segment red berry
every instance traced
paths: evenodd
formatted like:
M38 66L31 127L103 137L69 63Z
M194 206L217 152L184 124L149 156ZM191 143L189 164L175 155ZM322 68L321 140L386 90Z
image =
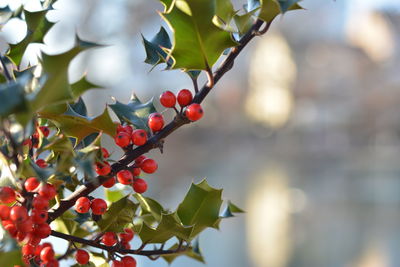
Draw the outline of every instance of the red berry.
M10 219L15 222L22 222L28 219L28 213L26 208L22 206L15 206L11 208L10 213Z
M52 245L50 243L46 242L42 244L36 246L35 252L35 256L40 256L40 253L43 248L48 247L52 248Z
M112 263L111 267L124 267L124 263L121 261L117 260L113 260Z
M171 108L175 106L176 102L176 98L174 94L170 91L164 91L160 96L160 102L163 106L167 108Z
M129 243L128 242L124 242L120 241L122 242L120 243L122 248L127 249L127 250L131 249L131 247Z
M8 204L14 202L16 198L16 194L13 188L6 186L2 187L0 187L0 203Z
M134 191L141 194L147 191L147 184L145 180L138 178L134 180L133 187Z
M18 231L17 236L16 238L17 242L23 242L26 238L28 234L26 233L25 233Z
M34 246L37 246L40 242L41 240L42 239L36 236L32 233L29 233L27 236L28 243ZM38 256L40 254L40 250L39 252Z
M79 248L76 252L75 258L78 263L82 265L87 264L89 262L89 258L90 258L89 254L86 250L80 249Z
M185 114L187 118L191 121L196 121L202 118L204 112L200 104L194 103L190 105L186 108Z
M36 161L36 165L37 165L41 168L46 168L48 166L47 162L43 159L37 159Z
M12 238L16 238L18 233L18 231L15 225L13 224L8 224L4 226L4 229L7 230Z
M25 233L30 233L33 229L33 222L31 218L30 218L26 220L21 222L16 223L17 230L20 232Z
M139 168L141 164L147 157L143 155L140 156L135 159L135 163Z
M36 209L41 210L48 210L49 208L49 203L48 199L40 195L38 195L33 198L32 206Z
M160 131L163 128L164 124L164 120L163 116L159 113L153 113L149 115L148 125L150 129L154 132Z
M97 162L96 165L96 170L95 170L97 174L101 176L105 176L109 174L111 171L111 167L109 163L105 161L103 162Z
M77 199L75 203L75 210L79 213L87 213L89 210L91 206L91 202L89 198L85 197L81 197Z
M124 266L125 267L136 267L136 261L133 257L129 256L124 256L121 260Z
M54 186L50 184L42 184L38 191L39 195L49 200L53 199L57 194L57 192Z
M43 210L33 209L31 213L31 217L34 223L37 224L42 224L46 222L48 218L48 212L45 210Z
M0 205L0 219L3 220L8 220L9 218L11 207L4 205Z
M22 144L25 146L28 145L26 146L32 147L32 142L30 138L29 138L25 140L24 140Z
M133 130L131 126L129 125L119 125L117 128L117 133L124 132L129 133L127 134L131 134Z
M131 138L134 145L139 146L144 145L147 141L147 132L145 130L141 129L137 129L132 132Z
M42 238L42 239L47 237L49 236L51 232L51 227L46 223L41 224L35 225L32 233L37 237Z
M183 107L184 107L191 103L191 102L193 98L191 91L190 91L187 89L181 89L177 96L177 100L180 106Z
M111 232L106 232L102 237L102 242L107 246L112 246L117 243L117 239L115 233Z
M25 180L27 181L24 182L24 186L26 190L26 191L31 192L33 192L40 184L39 180L36 179L38 178L32 177L29 178Z
M39 129L42 133L44 137L48 137L50 132L49 128L46 126L40 126Z
M157 162L155 160L148 158L142 162L140 168L141 166L142 171L146 173L153 173L157 170L158 166Z
M123 148L129 145L131 140L130 133L124 132L119 132L114 138L116 145Z
M48 262L54 259L55 254L53 249L50 247L45 247L41 250L40 255L40 259L45 262Z
M127 243L128 242L132 240L134 236L134 234L133 230L129 228L125 228L123 233L120 233L119 235L121 242Z
M115 177L111 177L113 178L110 178L103 183L102 185L106 188L110 188L115 185L116 181Z
M22 254L25 255L34 255L35 251L35 247L33 245L27 244L23 246L22 249Z
M128 185L132 184L133 180L133 176L131 172L127 170L122 170L117 173L117 178L120 183L126 185Z
M105 148L101 148L102 154L102 155L104 159L109 158L110 155L107 149Z
M107 209L107 203L102 199L97 199L99 198L95 199L94 198L91 202L91 205L92 213L96 215L101 215L105 213Z
M141 169L139 168L132 168L131 171L133 176L136 177L140 175L141 171Z

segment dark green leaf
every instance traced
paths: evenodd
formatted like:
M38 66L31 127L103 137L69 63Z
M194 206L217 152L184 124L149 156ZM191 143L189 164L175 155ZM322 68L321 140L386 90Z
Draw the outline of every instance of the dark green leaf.
M27 105L24 94L24 89L26 85L30 80L31 77L25 75L12 82L0 84L0 97L1 101L0 110L0 117L6 117L11 114L17 112L21 113L27 110Z
M121 190L113 190L105 189L105 196L107 201L112 202L116 202L123 198L124 196L123 191Z
M149 130L148 125L147 127L148 115L151 113L156 112L152 99L146 103L142 103L134 94L128 104L124 104L118 101L114 104L108 105L114 112L117 116L121 122L125 122L133 125L137 128L142 129Z
M150 198L144 197L140 194L134 194L133 196L138 200L142 211L142 214L151 214L158 223L161 219L161 215L164 211L163 207L156 201Z
M205 70L211 67L218 59L226 48L232 47L237 45L232 39L229 33L217 27L213 22L213 18L216 14L216 10L215 1L187 0L182 0L175 4L167 13L163 13L162 16L168 23L171 28L174 32L174 43L172 48L171 55L174 59L174 63L173 68L179 68L187 70Z
M18 250L14 250L7 252L1 252L0 255L0 263L5 264L2 266L10 266L19 265L23 266L22 258L21 249L16 249Z
M105 214L103 215L101 220L97 222L97 223L102 232L103 231L122 232L126 225L132 223L134 218L136 209L137 209L138 205L134 203L126 196L118 201L113 203L109 208Z
M71 83L71 88L72 94L74 98L77 98L87 91L94 88L101 89L102 87L98 85L94 84L90 82L86 79L86 76L83 76L80 80L72 84Z
M161 27L158 33L149 42L143 35L142 38L146 53L146 57L145 62L154 66L164 62L170 67L173 63L172 59L167 60L167 54L163 48L170 49L172 46L169 36L165 29Z
M210 227L217 228L216 224L217 224L220 219L219 217L219 213L222 202L221 195L223 191L210 187L205 179L201 183L197 184L192 184L188 192L183 201L179 206L177 212L179 217L184 225L193 225L194 229L191 236L192 238L205 229L205 228Z
M192 245L189 249L182 253L182 252L163 256L163 259L167 261L170 265L177 257L182 256L186 256L201 262L204 263L205 263L203 256L199 247L199 244L198 239L196 239L193 246ZM177 244L176 244L169 248L169 250L175 250L177 249L179 245Z

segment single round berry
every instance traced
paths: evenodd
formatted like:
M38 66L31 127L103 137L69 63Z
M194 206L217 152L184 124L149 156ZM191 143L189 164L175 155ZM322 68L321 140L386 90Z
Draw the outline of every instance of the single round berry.
M150 174L155 172L157 170L158 166L157 162L155 160L148 158L141 163L140 169L141 168L143 172L148 173Z
M140 178L138 178L134 180L133 187L134 191L141 194L147 191L147 182L144 180Z
M22 250L22 254L26 256L34 255L35 251L35 247L33 245L27 244L23 246L21 252Z
M110 155L107 149L105 148L101 148L103 158L106 159L110 157Z
M96 215L101 215L105 213L107 209L107 203L102 199L96 198L98 199L94 199L91 201L91 205L92 213Z
M133 176L131 172L127 170L122 170L117 173L117 178L120 183L126 185L128 185L132 184L133 180Z
M75 257L76 261L80 264L83 265L88 263L89 262L89 258L90 258L89 254L86 250L80 249L79 248L76 252Z
M41 196L49 200L53 199L57 194L57 192L54 186L50 184L42 184L40 187L38 192L40 196Z
M111 171L111 167L109 163L105 161L103 162L98 162L97 161L95 170L97 174L101 176L105 176L109 174Z
M124 266L125 267L136 267L136 261L133 257L129 256L124 256L121 260Z
M8 224L4 226L4 229L8 231L8 232L12 238L16 238L18 233L17 227L13 224Z
M25 233L30 233L33 229L33 222L31 218L30 218L26 220L21 222L16 223L17 230L20 232Z
M191 103L191 102L193 98L191 91L190 91L187 89L181 89L177 96L177 100L180 106L183 107L184 107Z
M141 172L141 169L137 167L133 168L131 170L132 175L135 177L139 176Z
M125 242L126 243L132 240L134 236L134 234L133 230L129 228L125 228L123 233L121 233L120 232L119 237L121 241L121 242Z
M75 210L79 213L87 213L89 210L91 206L91 202L89 198L85 197L81 197L77 199L75 203Z
M38 195L33 198L32 206L36 209L41 210L48 210L49 208L49 200L46 198L40 195Z
M48 262L54 259L55 254L53 249L50 247L45 247L41 250L40 255L40 259L45 262Z
M111 267L124 267L124 263L121 261L117 260L113 260L112 263Z
M139 146L144 145L147 141L147 132L145 130L141 129L138 129L133 131L131 136L132 142L134 145Z
M26 191L31 192L35 191L36 188L40 185L40 181L35 177L31 177L27 179L26 179L24 183L24 188L25 186Z
M44 224L38 224L34 226L33 233L36 236L43 239L44 238L48 237L51 233L51 227L46 223L42 223Z
M110 178L103 183L102 185L106 188L110 188L115 185L116 181L115 177L111 177L113 178Z
M102 239L102 243L106 245L107 246L112 246L117 243L117 238L115 234L116 233L111 232L107 232L103 234Z
M14 202L16 198L16 194L13 188L6 186L2 187L0 187L0 203L8 204Z
M200 104L194 103L190 105L186 108L185 114L187 118L191 121L196 121L202 118L204 112Z
M135 162L136 166L140 167L142 162L147 158L146 156L142 155L138 157L135 159Z
M48 127L46 126L40 126L39 129L42 133L44 137L48 137L50 133L50 131Z
M8 220L10 215L11 207L4 205L0 205L0 219L3 220Z
M22 206L15 206L11 208L10 213L10 219L15 222L22 222L28 219L28 213L26 208Z
M127 250L131 249L131 247L129 243L128 242L124 242L120 241L122 242L120 243L122 248ZM125 254L127 253L122 253Z
M27 237L28 233L25 233L18 231L17 236L16 238L17 242L21 243L24 242Z
M149 115L148 124L149 128L154 132L158 132L159 131L163 128L164 124L164 120L163 116L159 113L153 113Z
M129 125L118 125L117 129L117 133L121 132L125 132L129 134L131 134L133 130L131 126Z
M41 168L46 168L48 166L47 162L43 159L37 159L35 163Z
M175 94L170 91L164 91L160 96L160 102L163 106L167 108L171 108L175 106L176 102L176 98Z
M116 145L123 148L129 145L131 140L131 138L130 133L124 132L120 132L115 136L114 140Z
M34 223L37 224L42 224L46 222L48 218L48 212L45 210L43 210L33 209L31 213L31 217ZM90 203L90 201L88 202ZM90 206L90 204L88 205Z

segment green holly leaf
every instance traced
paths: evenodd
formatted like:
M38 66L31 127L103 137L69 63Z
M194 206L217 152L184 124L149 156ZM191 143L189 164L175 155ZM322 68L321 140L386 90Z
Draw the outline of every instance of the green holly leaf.
M83 238L90 234L91 233L87 231L81 227L80 228L80 223L79 223L75 220L77 216L70 211L66 211L66 212L56 219L52 224L53 227L54 225L54 230L60 232L78 237Z
M107 201L112 202L116 202L123 198L124 196L123 191L121 190L113 190L105 189L105 196Z
M256 19L255 17L255 13L259 10L258 9L254 9L250 11L245 13L246 14L240 15L236 14L233 19L238 30L239 34L243 35L248 32L253 25Z
M160 2L164 5L165 9L164 12L168 12L173 6L175 3L175 1L173 0L160 0Z
M189 240L193 230L193 226L184 226L178 217L176 212L168 214L162 214L160 222L155 228L151 227L144 222L139 233L140 239L141 237L142 242L151 243L163 243L167 241L173 237L176 237L183 240Z
M216 14L213 19L214 23L219 27L226 30L229 30L229 25L231 21L236 13L232 4L230 0L215 0L216 6Z
M94 117L89 117L81 115L74 111L68 103L66 106L67 110L63 114L44 112L40 113L41 117L46 118L52 121L58 128L63 129L64 133L71 137L76 138L76 145L87 136L93 133L103 132L113 137L116 132L116 124L112 120L109 113L107 108L105 108L102 114L98 116Z
M108 105L114 112L117 116L121 122L125 122L133 125L137 128L141 129L149 130L147 123L149 114L156 112L156 110L153 104L153 100L152 99L145 103L142 103L134 94L128 104L124 104L118 101L114 104Z
M161 63L165 62L170 67L173 63L172 59L167 59L167 54L165 49L170 49L172 46L169 36L165 29L161 27L158 33L149 41L142 35L143 42L146 52L146 56L145 63L155 66Z
M161 216L164 211L163 207L158 202L153 199L145 197L140 194L134 194L133 196L137 199L141 208L141 216L149 214L158 222L161 220Z
M104 89L104 88L100 86L90 82L87 80L86 75L85 75L78 81L72 84L71 85L71 89L73 98L77 98L87 91L91 89L97 88L98 89Z
M26 37L22 41L17 44L11 44L8 56L16 65L20 64L25 51L29 44L34 43L42 43L43 39L46 34L54 24L46 19L46 14L51 9L47 9L40 11L32 12L25 10L23 11L25 16L26 23L28 28Z
M228 203L226 207L222 213L221 213L220 217L223 218L227 218L234 217L234 213L244 213L244 211L235 205L230 201L228 201Z
M122 232L126 225L132 223L138 205L134 203L126 197L122 198L116 202L112 203L112 204L107 211L97 223L102 232L107 231L118 232Z
M284 13L290 10L298 9L302 9L302 7L297 3L302 0L279 0L278 0L280 7L282 13Z
M174 34L174 40L171 55L174 60L174 64L172 68L176 69L180 68L186 70L205 70L211 67L218 59L226 48L232 47L237 45L232 39L229 33L216 26L213 22L213 18L216 14L216 4L215 0L210 1L196 0L182 0L177 2L165 13L160 14L166 20Z
M3 264L7 264L7 266L11 266L18 265L24 266L22 259L22 254L21 249L16 249L18 250L14 250L6 252L1 252L0 255L0 262Z
M223 191L216 189L209 186L206 180L204 180L198 184L192 184L182 203L178 206L177 213L178 215L184 225L193 225L194 227L191 237L192 238L208 227L217 228L216 224L217 225L220 219L219 214L220 209L222 202L221 196Z
M268 22L272 21L275 17L282 13L282 14L289 10L302 9L302 7L298 5L299 0L249 0L252 2L252 6L257 6L257 2L259 3L261 7L260 11L259 18L267 22Z
M171 264L177 257L182 256L186 256L201 262L205 264L206 263L199 247L199 243L198 239L196 239L193 246L190 246L186 251L162 256L162 258L168 262L168 264ZM176 244L169 248L169 250L175 250L178 248L179 244Z
M12 81L7 83L0 84L0 97L1 101L0 110L0 118L4 118L13 113L24 113L27 109L27 102L25 98L24 87L30 82L32 77L28 74L20 76L16 81Z

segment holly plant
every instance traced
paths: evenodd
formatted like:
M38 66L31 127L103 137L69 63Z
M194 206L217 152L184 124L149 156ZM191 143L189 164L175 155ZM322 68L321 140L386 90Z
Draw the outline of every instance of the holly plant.
M84 76L77 82L69 84L68 70L71 60L84 51L100 45L77 37L73 48L61 54L51 55L41 52L37 64L26 68L20 67L24 54L30 43L43 43L43 38L55 23L48 20L46 14L53 9L54 0L41 1L42 10L33 12L25 10L23 5L14 10L7 6L2 8L1 25L6 24L11 19L22 19L27 25L27 34L19 43L11 44L5 54L0 55L2 72L0 88L0 219L4 231L0 261L2 266L58 266L68 259L74 259L75 266L136 266L136 258L142 256L155 260L162 259L170 263L179 256L185 255L199 261L204 261L199 248L198 235L207 228L218 228L220 221L242 211L230 201L223 205L222 190L213 188L206 180L192 184L181 203L174 209L167 208L146 194L148 175L157 171L158 163L145 155L153 149L162 151L167 137L181 127L201 120L204 111L201 104L223 75L233 67L235 59L253 38L266 33L275 17L291 10L302 9L297 0L250 0L237 10L229 0L160 0L164 11L159 13L170 29L161 28L153 38L142 38L146 55L145 62L154 67L161 64L168 70L180 69L193 82L175 94L167 90L156 100L143 102L133 94L128 104L117 101L107 106L99 116L93 117L88 116L85 103L81 97L88 90L101 87L92 83ZM117 161L111 160L109 151L101 145L104 134L115 139L115 148L123 150L123 156ZM61 255L56 254L51 243L45 239L50 236L66 240L69 244ZM174 110L175 116L172 121L165 120L161 110L155 110L154 101L159 101L164 108ZM105 191L106 199L96 198L91 193L100 188ZM200 88L197 79L202 74L208 81ZM134 237L141 241L140 247L130 247ZM108 190L118 183L122 185L120 190ZM223 63L215 67L218 60Z

